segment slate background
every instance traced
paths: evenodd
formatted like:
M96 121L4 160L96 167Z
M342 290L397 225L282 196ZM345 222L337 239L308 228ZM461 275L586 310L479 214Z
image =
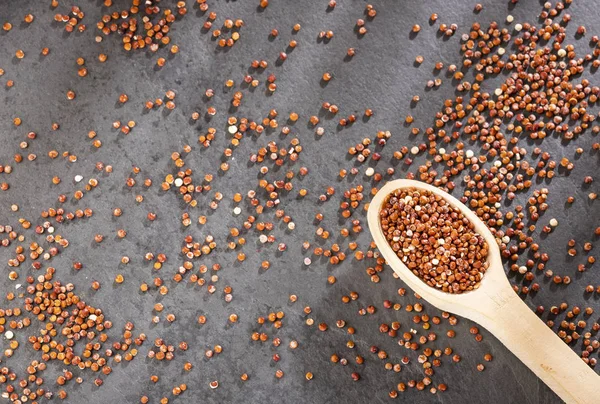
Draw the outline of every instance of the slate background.
M115 33L97 44L95 23L106 10L99 1L80 0L87 32L67 34L53 19L55 12L66 13L72 4L65 1L54 11L47 2L0 0L0 22L11 21L14 30L0 33L0 67L7 71L0 79L0 164L13 164L13 175L0 174L12 185L9 192L0 192L0 223L17 226L20 216L41 224L40 211L56 205L57 196L83 187L71 180L76 174L98 178L101 184L80 201L65 204L68 209L92 207L94 217L58 226L56 231L69 239L71 246L48 263L58 269L56 279L73 283L85 300L103 309L118 333L127 320L135 321L137 331L147 333L149 342L132 363L113 364L113 372L100 389L92 386L93 375L83 372L84 384L70 385L68 403L135 403L143 393L155 403L165 394L174 402L331 403L389 402L388 393L398 382L423 377L416 353L409 352L378 332L380 322L401 321L403 330L410 329L412 313L385 311L380 304L385 298L404 305L415 302L410 293L402 299L395 292L404 285L386 268L379 284L372 284L364 271L369 263L349 259L334 268L315 258L310 268L303 265L302 240L315 241L314 213L324 212L326 228L338 230L338 198L321 205L314 201L332 183L339 193L357 183L369 184L363 174L340 181L336 173L355 164L347 156L347 148L379 130L392 130L393 136L377 166L386 168L394 150L417 143L402 124L406 114L413 114L416 126L427 127L444 100L455 93L448 79L440 89L426 90L435 62L460 64L460 36L474 21L503 23L510 12L517 22L536 22L543 2L522 1L515 7L504 1L483 1L484 11L473 14L474 1L373 1L378 16L367 24L368 34L360 39L354 29L355 20L363 17L364 1L341 0L333 12L326 12L327 1L273 1L265 11L257 9L258 1L209 1L219 24L226 18L245 20L238 43L229 51L216 50L216 43L200 28L206 17L188 0L188 15L172 25L172 40L182 51L172 58L165 49L154 55L144 52L124 52ZM525 300L531 307L556 305L562 302L600 309L598 295L584 295L583 287L600 283L595 267L580 275L575 268L586 256L567 259L567 239L592 240L600 209L586 197L597 185L582 189L582 176L597 174L598 155L589 152L594 138L587 134L566 145L554 136L546 139L542 145L558 162L563 155L573 159L577 145L586 149L569 176L561 175L535 186L550 188L550 207L539 224L557 217L560 227L539 244L553 256L547 267L573 278L573 285L557 287L538 274L543 290ZM452 346L463 358L459 364L444 363L434 377L434 384L447 383L449 391L434 395L412 389L400 395L399 400L422 403L559 403L559 399L505 348L483 329L484 342L476 343L468 331L473 323L460 319L454 341L444 336L448 324L435 328L440 336L435 347ZM249 210L245 202L241 216L233 217L232 193L245 193L259 178L258 165L247 165L249 154L274 139L287 145L292 136L300 137L304 150L294 170L305 164L312 172L302 180L295 180L296 189L305 187L311 192L303 203L289 196L283 205L297 225L293 233L279 227L272 232L290 248L277 254L276 245L261 245L254 234L247 236L246 260L241 266L226 246L227 227L239 225ZM280 125L292 110L301 117L285 140L276 131L243 140L226 176L217 176L210 197L199 197L199 209L187 209L175 193L159 191L164 175L177 172L168 156L188 143L194 148L185 164L197 173L213 172L229 140L225 122L232 93L224 94L223 84L229 77L240 82L252 59L267 59L271 65L258 78L263 82L270 71L277 74L278 91L267 97L262 85L253 92L244 91L244 102L235 115L262 119L272 107L280 112ZM199 263L222 263L217 293L209 295L205 289L167 281L171 292L163 298L154 290L143 296L137 288L157 275L142 257L150 251L167 253L169 259L159 275L168 280L183 261L178 252L186 234L202 237L212 233L219 243L218 250ZM340 116L373 108L375 117L340 131L336 119L321 117L326 134L319 139L305 123L326 100L340 105ZM285 310L285 326L274 334L283 339L277 366L270 359L275 350L270 343L261 345L248 341L257 317L273 310ZM159 335L173 345L185 339L191 348L170 362L160 363L144 358L148 348ZM594 34L595 1L577 1L567 10L574 18L568 29L570 41L578 24L588 25L588 37ZM367 352L374 343L387 351L395 364L406 354L412 361L398 374L384 370L382 362ZM176 91L177 109L144 111L143 102L163 96L168 89ZM15 369L36 357L25 341L29 333L20 331L18 355L4 362ZM24 153L37 153L37 160L16 165L11 160L29 130L39 134ZM178 317L174 324L150 325L151 310L157 300ZM226 194L219 210L208 213L209 224L197 226L197 215L206 211L216 189ZM334 325L341 317L357 329L354 351L344 347L349 336ZM303 306L310 305L316 324L325 320L331 327L326 334L304 324ZM210 126L218 128L217 140L205 151L196 140ZM189 121L193 110L204 112L212 104L220 111L212 121ZM110 127L114 120L135 120L137 125L127 137ZM292 37L300 43L280 67L273 63ZM78 155L76 164L46 157L50 148ZM443 22L460 26L457 34L448 39L437 36L437 26ZM142 169L137 187L130 191L124 183L134 164ZM7 260L13 256L15 243L0 250L0 261L8 274ZM344 306L339 298L353 289L360 293L360 301ZM76 57L84 57L90 74L85 78L77 77ZM98 174L93 167L98 160L114 166L113 175ZM225 352L209 360L203 358L204 350L220 343ZM357 310L373 303L381 309L373 316L358 317ZM225 284L234 287L234 301L226 305L220 293ZM50 387L63 366L54 363L45 373ZM316 40L319 30L333 29L335 36L328 44ZM481 374L474 369L488 351L495 357ZM182 396L171 398L171 388L184 381L189 388ZM86 134L95 129L104 146L95 150ZM333 352L350 359L347 367L328 362ZM192 213L193 225L184 229L179 219L184 211ZM0 296L14 289L15 282L1 279ZM20 267L20 283L33 272L28 262ZM332 72L335 78L324 87L319 81L323 72ZM202 95L206 88L215 88L215 98L208 103ZM27 12L37 17L30 27L20 23ZM235 311L241 319L235 326L228 325L227 316ZM210 316L207 325L199 326L195 320L201 312ZM164 69L154 67L158 55L169 59ZM126 280L121 286L112 284L116 273L124 273ZM423 28L412 40L408 33L415 22ZM121 107L117 101L119 93L127 93L130 101ZM301 343L293 353L286 347L292 337ZM347 47L358 49L352 61L344 58ZM196 367L184 375L182 364L189 359ZM78 93L75 101L67 101L65 93L70 88ZM76 273L71 267L72 261L84 262L84 269ZM363 376L359 383L352 382L349 374L356 370ZM364 247L370 241L366 231L356 239ZM92 280L99 280L103 287L95 293L89 286ZM110 212L117 206L124 210L123 216L115 219ZM417 53L426 58L419 68L412 64ZM92 240L97 232L107 236L100 246ZM570 208L563 203L571 193L578 199ZM265 258L273 264L267 272L258 269ZM355 354L364 355L366 365L354 365ZM123 241L115 237L119 227L129 232ZM433 12L440 14L434 28L427 21ZM149 176L155 184L147 190L140 183ZM128 255L132 262L126 267L119 263L121 255ZM100 51L109 55L106 64L96 61ZM152 224L145 217L149 210L159 214ZM272 376L278 367L286 372L280 381ZM279 28L280 36L269 41L270 29ZM329 273L338 277L335 286L325 282ZM251 380L242 384L238 375L248 371ZM404 176L408 168L398 165L395 177ZM422 100L415 108L409 101L417 93ZM217 378L221 386L211 391L208 382ZM46 58L38 55L44 45L52 50ZM291 292L300 297L293 306L287 302ZM50 182L54 174L64 179L57 187ZM133 199L138 192L146 198L140 206ZM162 379L155 386L148 378L155 373ZM13 56L21 48L27 55L20 61ZM19 128L11 123L16 115L24 120ZM60 131L50 131L51 122L60 122ZM294 35L290 29L299 22L303 29ZM308 370L316 376L308 383L303 376ZM12 89L4 87L8 78L17 82ZM440 314L424 302L427 314ZM580 40L577 46L588 50L587 40ZM19 204L19 212L9 210L12 203ZM419 155L411 170L425 160ZM129 6L127 1L114 1L118 6ZM283 175L273 170L266 178ZM29 230L26 243L36 238ZM163 7L175 1L162 0ZM598 321L596 313L587 322Z

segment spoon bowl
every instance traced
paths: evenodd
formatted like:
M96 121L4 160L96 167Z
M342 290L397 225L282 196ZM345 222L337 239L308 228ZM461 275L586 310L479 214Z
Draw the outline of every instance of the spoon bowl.
M492 333L559 396L563 400L568 403L597 403L600 395L600 377L533 312L513 290L505 274L497 241L489 229L476 214L454 197L434 186L415 180L400 179L389 182L379 190L372 200L368 210L368 225L373 238L379 250L391 268L411 289L440 310L451 312L476 322ZM386 240L380 224L380 211L387 196L395 190L409 188L428 191L441 197L458 210L474 225L474 231L483 237L489 246L488 259L489 266L477 289L459 294L452 294L444 292L428 285L405 266Z

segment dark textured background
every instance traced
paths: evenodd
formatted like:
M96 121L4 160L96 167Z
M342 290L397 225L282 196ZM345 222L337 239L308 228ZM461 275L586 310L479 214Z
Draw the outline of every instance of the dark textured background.
M0 174L0 181L10 181L11 190L0 193L0 223L17 226L20 216L40 225L40 211L56 206L59 193L71 195L93 176L101 185L78 202L68 201L64 209L93 208L94 217L56 226L56 233L67 237L71 245L50 262L62 283L73 282L86 301L103 309L118 333L126 321L135 321L137 332L145 332L149 339L133 362L112 365L114 370L101 388L92 387L93 374L84 371L82 385L70 384L68 403L135 402L146 393L154 404L177 384L186 382L189 390L171 402L268 402L389 402L388 393L398 382L423 377L416 353L408 351L377 331L381 322L401 321L403 333L411 328L413 313L385 311L380 304L385 298L404 305L415 302L410 292L402 299L395 291L404 285L386 268L379 284L372 284L364 270L373 262L350 259L335 267L315 258L310 268L303 265L302 240L315 240L313 218L320 210L325 216L324 226L337 238L339 194L359 182L371 187L363 174L340 181L336 173L355 164L347 156L347 148L382 129L394 133L377 167L388 167L393 150L419 143L401 123L410 112L421 129L430 125L443 100L455 94L448 79L440 89L426 90L435 62L460 64L460 36L475 21L497 21L503 26L507 14L515 15L515 22L536 22L542 3L522 0L514 9L504 1L484 1L484 11L473 14L474 1L373 1L378 16L367 24L368 34L359 39L353 25L363 16L365 1L341 0L333 12L326 12L327 1L273 1L265 11L257 10L258 0L209 1L220 25L226 17L245 20L238 43L228 51L217 50L215 41L201 29L206 17L188 0L188 15L172 25L171 42L180 46L181 52L172 58L165 48L155 54L123 51L116 33L95 44L96 22L106 11L99 1L82 0L73 4L65 0L53 11L48 1L0 0L0 23L13 22L12 32L0 31L0 67L7 71L0 79L0 164L13 164L13 175ZM532 307L557 305L562 302L599 309L598 295L584 295L583 286L600 284L600 277L593 268L580 275L575 268L585 257L566 258L566 240L592 241L600 209L586 198L591 189L581 187L583 176L597 174L598 155L588 152L595 139L587 134L568 144L549 136L542 145L558 162L563 155L576 162L573 172L535 185L550 188L550 207L539 224L555 216L561 225L539 244L553 256L547 266L574 279L569 287L551 285L538 273L541 291L525 300ZM410 389L398 399L426 403L553 403L561 401L493 337L483 330L484 342L476 343L468 331L473 323L460 319L455 340L446 339L447 323L433 329L440 335L434 347L452 346L464 359L457 365L446 361L433 377L434 384L447 383L448 391L434 395ZM227 228L240 225L250 210L246 201L241 216L232 216L232 193L245 193L257 183L259 165L248 165L248 155L272 139L287 145L293 136L298 136L304 149L293 169L306 165L311 171L305 179L295 181L295 190L305 186L310 192L303 202L288 196L282 204L297 226L292 233L280 226L272 232L290 247L283 253L276 253L276 245L261 245L254 231L247 235L246 260L241 266L226 245ZM271 66L258 77L263 83L269 71L277 73L277 92L268 97L262 84L254 92L244 91L243 105L233 114L259 120L276 107L281 125L292 110L301 116L286 139L280 139L279 132L267 131L261 136L244 138L226 175L216 177L210 196L199 196L199 209L187 209L175 191L161 192L160 184L166 174L177 172L169 156L189 143L194 149L185 161L199 179L206 171L215 174L223 149L229 142L226 121L232 92L224 94L223 84L229 77L239 83L253 59L267 59ZM169 280L183 260L178 252L187 233L198 239L212 233L220 247L199 263L221 263L217 293ZM270 360L275 348L249 341L258 316L273 310L285 310L285 326L274 334L283 339L279 365ZM161 273L171 291L163 298L154 290L144 295L138 291L140 282L151 282L155 272L143 256L150 251L169 255ZM171 345L185 339L191 348L168 363L144 358L155 337L161 336ZM593 34L597 3L587 0L572 4L568 42L579 24L587 24L589 37ZM65 13L76 3L85 13L86 32L68 34L53 19L55 12ZM338 118L321 120L327 134L318 139L307 125L308 116L319 113L323 100L339 105ZM374 344L386 350L395 364L406 354L412 361L398 374L384 370L382 362L367 351ZM17 369L36 356L26 341L28 330L16 332L21 345L16 356L3 362ZM143 110L144 101L163 96L169 88L177 93L175 110ZM16 165L11 160L29 130L39 135L23 153L37 153L37 160ZM373 108L375 116L340 131L336 120L355 111L360 117L365 108ZM226 196L205 227L197 224L198 214L206 212L215 190ZM6 261L14 256L14 243L0 252L4 273L0 296L14 289L15 282L8 281ZM310 305L316 323L326 321L331 327L325 334L304 324L303 306ZM334 326L338 318L357 328L354 351L344 347L350 336ZM217 140L205 151L196 140L210 126L217 128ZM300 43L281 67L273 63L292 37ZM135 120L137 125L127 137L110 127L114 120ZM194 110L204 113L210 104L219 110L211 122L189 120ZM46 157L50 148L78 155L76 164ZM436 34L441 22L460 26L456 35L446 40ZM165 305L161 324L151 326L152 307L157 300ZM315 199L332 183L338 191L332 201L321 205ZM134 164L142 169L134 190L124 186ZM202 355L205 349L221 343L225 352L207 361ZM55 362L44 375L50 387L63 366ZM339 298L353 289L360 293L360 300L344 306ZM89 75L81 79L77 74L76 57L85 57ZM332 29L336 34L329 44L317 41L318 31ZM474 369L488 351L495 357L481 374ZM224 285L232 285L235 299L227 305L220 294ZM94 171L97 160L114 166L111 176ZM380 309L375 315L359 317L357 311L372 303ZM328 362L333 352L350 359L347 367ZM96 150L86 134L95 129L104 146ZM21 283L32 271L29 260L18 269ZM179 218L189 210L194 224L184 229ZM332 72L335 78L324 87L319 81L324 71ZM215 99L207 103L203 95L206 88L215 88ZM344 59L347 47L356 47L357 55L350 61ZM36 15L33 25L20 24L27 12ZM154 67L158 55L169 59L164 69ZM410 28L418 22L423 30L410 40ZM241 320L232 327L226 317L235 311ZM363 249L369 244L366 230L357 239ZM259 269L261 260L270 259L272 267L266 272ZM568 209L563 201L572 193L578 200ZM84 262L84 269L76 273L71 268L72 261ZM99 280L103 286L97 293L90 289L91 280ZM169 326L163 316L175 312L178 320ZM189 359L196 367L186 374L181 365ZM200 327L195 319L204 312L210 320ZM130 101L121 107L116 100L123 91ZM115 237L119 227L129 231L124 241ZM112 284L116 273L125 274L123 285ZM301 345L293 352L286 346L292 337ZM366 357L365 366L354 365L355 354ZM123 216L115 219L110 212L117 206L124 210ZM417 53L426 58L419 68L412 64ZM159 214L152 224L144 218L149 210ZM97 232L107 236L99 246L92 239ZM149 190L140 185L147 176L155 183ZM440 16L432 28L427 20L434 11ZM68 102L64 94L72 88L78 98ZM286 371L283 380L273 378L277 367ZM20 61L14 57L16 49L23 49L27 56ZM109 55L106 64L96 61L100 51ZM404 176L408 168L399 164L395 177ZM280 36L269 41L270 29L279 28ZM417 93L422 101L412 108L409 100ZM335 286L325 282L329 273L338 277ZM238 375L248 371L251 380L242 384ZM363 378L353 383L349 374L356 370ZM217 378L221 386L211 391L208 382ZM128 267L120 264L122 254L132 258ZM300 297L293 306L287 302L291 292ZM50 182L54 174L64 179L57 187ZM156 386L148 379L152 373L162 377ZM290 29L299 22L303 30L293 36ZM574 158L577 145L586 150L581 158ZM286 168L268 174L267 178L281 177ZM440 313L425 303L425 312L434 316ZM133 197L142 193L146 200L138 206ZM16 115L24 120L19 128L11 123ZM410 169L414 171L426 156L420 155ZM74 185L73 176L83 174L84 182ZM60 131L50 131L51 122L60 122ZM303 376L308 370L316 376L308 383ZM26 232L26 245L35 238L31 230ZM48 57L39 56L44 46L51 48ZM4 87L8 78L17 82L12 89ZM580 40L577 47L588 50L587 40ZM19 204L19 212L9 211L12 203ZM163 0L163 7L176 2ZM587 322L598 321L596 313Z

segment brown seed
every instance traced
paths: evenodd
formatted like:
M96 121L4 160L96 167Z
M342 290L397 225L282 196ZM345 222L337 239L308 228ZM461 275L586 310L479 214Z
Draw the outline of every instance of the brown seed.
M411 271L429 285L448 293L460 293L476 289L489 265L487 261L488 247L483 237L474 232L473 224L468 221L459 210L453 207L440 197L427 191L411 189L404 190L400 189L387 196L380 212L381 227L389 244L399 257ZM462 265L457 265L450 260L452 256L461 257ZM405 226L405 221L410 219L413 224L410 229ZM420 242L425 235L430 241L426 244ZM411 251L411 249L419 254L405 255L405 251ZM439 253L442 251L450 252L450 255Z

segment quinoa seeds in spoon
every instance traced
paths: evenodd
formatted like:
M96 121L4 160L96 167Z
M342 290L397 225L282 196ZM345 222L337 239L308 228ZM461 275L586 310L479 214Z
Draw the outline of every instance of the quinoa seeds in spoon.
M477 289L489 265L487 258L489 247L484 238L474 230L474 225L456 208L452 206L443 198L428 191L411 188L395 190L387 196L380 211L381 230L392 249L408 269L430 286L447 293L458 294Z

